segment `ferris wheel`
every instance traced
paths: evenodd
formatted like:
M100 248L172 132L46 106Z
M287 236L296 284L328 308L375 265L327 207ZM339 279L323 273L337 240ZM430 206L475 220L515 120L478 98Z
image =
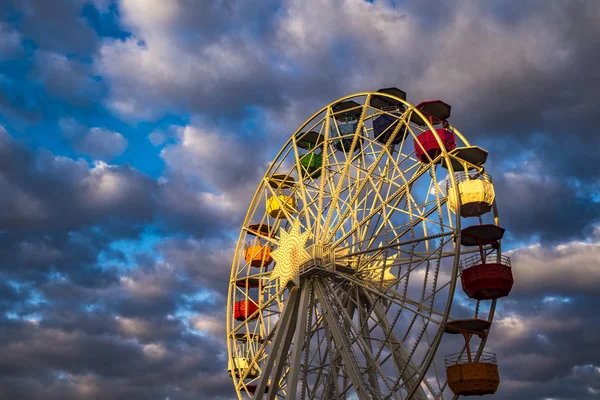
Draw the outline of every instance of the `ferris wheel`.
M427 101L414 106L407 102L405 93L395 87L343 97L318 111L292 135L268 168L256 191L242 227L232 267L229 287L227 319L228 369L239 398L270 399L437 399L494 393L500 383L495 355L484 351L497 299L509 294L513 283L510 260L501 254L500 242L505 230L500 227L492 179L483 169L489 153L469 142L449 121L451 106L441 101ZM455 290L459 279L463 290Z

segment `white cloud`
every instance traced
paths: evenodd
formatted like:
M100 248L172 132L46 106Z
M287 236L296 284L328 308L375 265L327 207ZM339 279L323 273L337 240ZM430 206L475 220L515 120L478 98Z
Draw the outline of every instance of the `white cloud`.
M80 152L91 156L97 159L108 161L124 152L128 145L127 139L120 133L105 128L97 127L88 128L74 119L69 117L59 119L58 124L62 135L70 141L75 149Z
M136 318L130 318L119 316L115 316L120 330L124 335L136 337L146 335L150 333L151 325L146 321L142 319Z
M571 294L596 293L600 284L600 242L596 236L591 242L573 241L554 246L543 246L538 244L506 252L512 258L513 272L515 279L514 291L518 294L549 293L558 294Z
M143 346L143 351L146 356L152 359L160 359L166 356L167 352L163 345L158 343L151 343Z
M151 300L160 298L168 293L176 278L174 275L174 268L170 264L159 262L157 268L145 271L141 270L136 270L129 276L121 277L120 281L123 288L132 295L138 298Z
M215 337L221 338L225 336L225 326L223 318L209 315L204 315L202 314L191 318L192 326L194 330L204 333L208 334Z
M226 132L199 121L177 129L178 143L166 146L161 152L161 156L165 161L166 166L165 179L162 186L167 189L176 185L178 180L183 179L190 203L209 209L217 215L237 215L247 207L262 174L268 168L264 158L264 148L255 141L243 140ZM177 199L182 206L182 199Z

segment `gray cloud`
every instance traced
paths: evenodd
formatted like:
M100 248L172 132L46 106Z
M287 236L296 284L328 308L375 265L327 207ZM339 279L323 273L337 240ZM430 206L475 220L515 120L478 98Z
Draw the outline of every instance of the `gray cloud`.
M43 0L26 0L20 1L9 0L9 4L13 7L20 16L21 20L19 24L24 36L32 40L41 48L62 53L69 53L76 52L86 54L92 53L99 40L95 32L87 23L83 17L82 10L85 1L79 0L70 0L52 4Z
M502 380L498 399L592 399L598 397L598 355L597 236L592 230L599 211L592 198L597 190L595 122L599 13L598 4L584 1L474 2L390 3L347 0L246 4L234 2L172 2L150 7L141 0L121 1L118 5L121 26L134 34L126 40L99 39L81 16L82 0L49 6L45 1L12 2L22 19L19 26L0 25L9 39L0 45L0 57L19 55L21 39L32 39L39 47L29 76L52 93L78 107L99 99L113 112L129 121L154 120L172 112L199 115L186 126L158 132L148 138L162 149L165 173L156 181L127 165L92 164L42 151L30 152L0 128L0 217L1 325L0 397L30 399L128 398L230 399L233 389L227 376L223 336L224 295L234 245L227 235L237 228L272 152L310 114L339 95L393 85L406 90L412 103L438 96L454 106L452 122L475 143L490 143L489 171L494 175L503 224L515 240L540 239L540 243L512 252L516 284L511 297L502 300L487 348L498 351ZM108 160L125 150L126 139L114 132L88 127L71 118L59 122L64 137L80 152ZM0 107L4 113L35 121L54 105L32 104L23 91L24 84L0 74ZM149 255L140 250L134 260L112 244L121 239L137 240L147 224L159 225L160 234L177 234L157 241ZM97 73L110 89L107 98L93 75ZM91 67L74 54L94 57Z
M4 24L0 22L0 34L3 39L0 43L0 61L18 58L23 55L23 49L21 43L22 38L19 32L10 28Z
M500 176L503 167L489 170L497 177L501 205L508 228L520 239L532 234L548 240L584 235L596 217L597 207L588 201L593 192L579 190L578 183L594 180L598 173L589 169L599 158L587 149L594 144L594 105L600 101L592 83L597 80L595 63L600 9L595 2L532 1L524 8L517 2L480 3L439 1L427 6L420 5L340 0L332 3L287 1L275 13L263 17L272 34L261 31L251 35L235 36L253 27L245 17L234 28L229 24L246 11L241 5L207 11L214 24L191 26L182 34L188 15L195 15L196 8L183 7L180 3L172 3L161 12L135 13L137 2L122 4L123 21L135 36L123 41L104 41L96 66L111 86L107 105L126 118L152 120L171 110L191 110L208 119L230 122L250 118L242 114L249 105L267 122L260 135L277 139L263 144L273 148L298 127L312 112L340 95L394 85L404 89L413 103L438 97L454 105L452 121L473 143L486 145L496 162L518 158L523 152L532 154L546 177L531 177L514 167L512 175ZM167 163L175 163L184 149L180 153L168 148L162 153ZM526 200L530 212L525 216L513 198ZM214 169L205 176L217 176L222 171L234 172L234 166ZM224 144L237 135L233 132L220 134ZM189 165L202 163L202 157ZM557 215L556 209L569 210Z
M87 133L76 142L75 147L81 152L100 159L109 160L123 153L128 145L127 139L125 139L123 135L118 132L114 132L103 128L94 127L89 129Z
M70 229L78 226L91 225L95 222L121 219L130 221L151 220L153 205L152 192L156 186L152 180L130 167L118 167L99 162L90 167L85 161L53 156L48 152L42 152L36 157L19 146L3 129L0 133L0 153L2 157L0 164L0 186L3 194L0 220L3 227L18 230L47 228L57 228Z
M33 58L34 65L30 74L34 79L42 84L51 93L67 100L78 106L90 106L99 99L102 91L102 87L101 83L94 79L90 73L90 66L71 58L57 53L41 51L37 51Z

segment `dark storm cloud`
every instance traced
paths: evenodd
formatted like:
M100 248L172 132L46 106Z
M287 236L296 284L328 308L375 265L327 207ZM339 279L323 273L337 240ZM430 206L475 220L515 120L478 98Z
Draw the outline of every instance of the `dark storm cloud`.
M235 248L235 243L227 241L225 243L205 241L201 241L190 239L174 239L166 240L159 244L159 249L164 256L166 261L186 269L188 278L200 285L212 288L212 290L218 291L225 295L227 290L226 282L228 282L230 274L231 262L233 259Z
M252 135L243 139L229 135L227 130L202 121L192 121L188 126L171 128L177 132L175 140L161 150L161 157L165 162L165 170L161 179L159 201L161 209L161 216L168 225L194 233L200 238L220 236L232 229L237 229L242 222L247 207L262 176L268 165L265 160L269 146L260 135Z
M600 246L597 231L588 242L572 241L555 246L532 245L509 252L513 264L514 286L510 295L499 302L487 348L498 353L502 381L497 397L503 399L542 399L550 397L560 399L593 399L597 388L597 377L600 372L600 337L597 333L600 322L600 313L597 308L600 298L597 289L600 284L600 271L598 264Z
M220 6L220 14L213 16L214 5L204 14L214 18L212 24L186 24L202 6L192 7L176 3L143 15L135 11L136 1L121 6L123 18L145 45L140 47L133 40L108 42L103 45L100 69L113 80L115 93L125 112L135 112L131 105L143 107L142 95L147 105L191 107L201 113L232 113L249 104L279 109L281 105L311 97L318 97L321 103L354 90L373 90L393 83L407 90L412 101L419 102L425 97L440 96L455 106L455 123L474 135L515 134L545 130L561 133L573 126L586 127L591 120L598 97L593 84L598 78L593 57L597 50L599 8L595 2L529 2L524 18L501 18L494 14L495 9L517 9L517 2L476 4L468 2L441 2L423 7L409 3L394 10L379 1L374 4L341 1L335 4L289 2L276 13L278 20L262 17L272 29L271 35L242 36L231 42L234 33L252 31L254 25L242 5L232 5L230 10ZM132 63L137 63L145 72L143 80L130 72ZM178 68L176 59L191 63L187 69ZM163 42L168 36L171 46L165 47ZM339 14L335 21L329 18L335 13ZM189 44L194 45L194 51L188 51ZM231 21L238 21L233 30Z
M86 161L54 156L47 149L35 154L20 145L1 127L0 132L0 228L0 268L12 278L41 282L46 280L54 273L63 274L81 285L104 285L116 279L115 272L101 268L97 265L100 253L104 253L107 260L118 260L123 256L109 246L112 241L121 238L134 238L138 236L143 224L151 221L155 210L153 195L157 187L154 181L129 166L118 167L100 163L91 167Z
M598 350L600 340L597 334L597 327L600 322L600 316L595 306L600 300L596 294L591 296L581 295L573 291L568 298L550 297L533 299L525 297L516 297L504 302L503 309L498 315L488 343L490 348L499 353L499 361L503 382L498 393L498 398L526 398L541 399L550 396L561 399L594 398L590 389L597 390L597 379L592 379L594 372L598 373L600 354Z
M223 376L225 347L221 340L216 340L210 335L213 328L205 323L202 314L212 315L222 310L224 305L222 296L212 295L208 291L199 298L195 298L198 289L188 265L167 264L139 256L140 265L103 285L83 285L64 275L34 286L21 284L17 289L11 285L0 288L0 307L18 316L12 319L0 318L1 335L0 348L4 355L0 363L0 395L24 398L37 398L41 387L47 387L50 398L96 399L109 397L116 399L127 398L142 399L151 398L157 394L185 399L191 398L199 392L216 397L230 393L227 377ZM33 302L29 310L22 307L29 302ZM190 317L177 315L183 311L188 312Z
M497 201L501 211L503 225L510 228L509 234L514 238L521 240L536 237L543 241L549 240L554 242L561 241L573 237L583 237L589 234L590 227L599 220L600 204L590 201L591 193L585 190L581 190L577 185L565 178L549 175L544 175L542 171L536 173L520 172L515 171L496 176L494 180L496 193L498 193Z
M166 343L155 343L145 344L130 340L122 340L105 332L99 335L93 335L80 330L61 329L45 326L41 323L3 321L2 325L3 335L2 348L4 356L0 363L4 383L1 390L7 395L21 389L26 398L35 398L35 386L27 390L16 383L22 380L44 383L54 389L61 389L73 398L106 398L107 393L112 398L125 398L125 393L136 399L151 398L157 394L180 395L187 399L193 391L205 385L210 392L216 363L206 361L217 360L222 349L209 340L198 337L177 341L170 345ZM196 371L196 375L189 375L190 370ZM13 380L13 385L7 383L8 379ZM204 382L199 377L207 378Z

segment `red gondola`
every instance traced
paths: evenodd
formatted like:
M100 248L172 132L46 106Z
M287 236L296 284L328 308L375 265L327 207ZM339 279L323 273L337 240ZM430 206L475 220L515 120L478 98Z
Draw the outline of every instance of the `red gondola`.
M507 296L511 291L514 281L509 257L503 256L499 257L495 255L490 255L483 261L479 255L467 259L461 263L462 269L461 280L464 292L471 298L478 300L487 300L496 299Z
M418 160L425 163L429 162L429 159L434 159L441 154L442 151L432 131L428 130L421 134L414 140L415 154ZM449 151L456 147L456 142L453 132L443 129L435 129L446 150Z
M249 319L256 319L258 316L258 314L253 314L258 310L258 306L254 302L250 300L242 300L234 303L234 318L239 321L243 321Z

